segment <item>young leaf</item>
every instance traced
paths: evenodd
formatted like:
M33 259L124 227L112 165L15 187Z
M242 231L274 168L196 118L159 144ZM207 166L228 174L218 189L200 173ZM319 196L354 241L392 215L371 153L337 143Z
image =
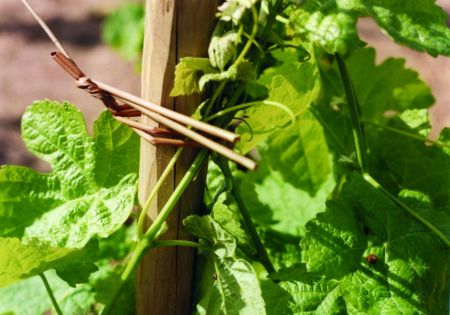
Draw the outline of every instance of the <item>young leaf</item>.
M205 74L213 73L217 73L218 71L212 67L208 58L186 57L180 59L180 62L176 65L175 72L174 86L170 94L173 97L183 95L188 95L196 93L200 93L202 89L199 86L199 79Z
M428 110L424 109L410 109L412 110L407 110L400 114L399 117L412 131L417 133L427 138L431 130L431 127L429 119L429 114Z
M217 9L222 13L219 13L220 19L224 21L231 21L238 24L247 9L250 9L253 4L254 6L257 0L227 0Z
M431 56L442 55L450 56L450 30L447 24L447 13L441 8L435 4L435 0L417 0L413 1L409 0L362 0L370 14L372 15L381 28L382 28L397 42L419 51L427 51Z
M138 151L138 138L129 128L116 122L108 112L104 112L97 121L95 129L97 133L95 138L89 137L81 113L68 103L60 104L48 101L40 101L32 105L25 113L22 122L22 136L29 150L52 165L52 172L48 174L39 174L25 167L7 166L0 168L0 234L3 242L16 251L30 251L30 257L34 257L31 265L26 261L27 257L17 256L18 262L12 266L8 262L9 257L1 255L2 268L14 268L7 273L15 275L6 277L11 281L33 275L55 266L68 265L71 259L78 263L76 252L81 253L90 240L100 237L107 237L121 227L130 214L135 201ZM106 160L98 155L105 154ZM21 270L20 265L28 267Z
M214 281L203 295L197 307L197 314L246 314L250 315L255 314L265 314L265 307L255 270L250 263L236 255L236 240L229 234L216 222L209 216L200 217L196 216L190 216L183 221L183 223L188 231L205 242L207 247L211 250L213 269L217 279L210 274L205 275Z
M212 66L217 68L223 71L225 67L234 55L236 48L237 42L239 38L236 32L231 31L220 36L213 36L210 43L208 50L208 55Z

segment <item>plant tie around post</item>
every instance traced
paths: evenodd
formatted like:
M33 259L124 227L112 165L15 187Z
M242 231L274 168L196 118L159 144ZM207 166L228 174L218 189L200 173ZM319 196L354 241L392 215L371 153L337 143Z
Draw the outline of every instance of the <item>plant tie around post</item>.
M131 94L98 81L93 80L87 77L70 57L51 30L25 0L21 0L55 45L59 51L50 53L54 60L71 76L76 80L78 87L86 91L93 96L100 99L117 120L130 126L136 133L147 141L155 145L188 146L207 148L251 170L256 169L256 164L253 160L241 155L213 139L218 139L233 144L239 140L239 136L232 132L182 114L159 105L144 100ZM168 128L153 128L132 119L141 115L145 115L157 122ZM190 128L195 128L203 133L196 132ZM118 99L124 103L119 105Z

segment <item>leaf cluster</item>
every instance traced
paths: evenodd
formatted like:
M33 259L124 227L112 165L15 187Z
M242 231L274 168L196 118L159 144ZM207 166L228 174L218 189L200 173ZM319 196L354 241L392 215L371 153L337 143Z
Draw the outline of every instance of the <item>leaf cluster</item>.
M46 100L37 102L27 109L22 119L22 137L29 150L38 157L49 163L52 169L50 173L42 174L22 166L1 166L0 174L0 287L11 286L1 289L0 313L9 312L20 314L42 312L50 308L50 303L42 303L42 295L46 293L43 285L39 284L38 294L24 304L20 300L35 292L38 279L29 277L41 275L48 270L57 270L49 275L58 297L63 299L63 308L75 312L89 310L97 302L107 304L109 298L93 299L98 293L110 298L109 288L96 288L103 281L120 281L118 272L108 264L110 259L123 259L131 247L124 241L128 238L122 227L130 216L135 202L138 161L138 138L129 128L118 123L108 111L103 112L94 124L94 137L89 136L81 113L70 103L61 104ZM12 284L27 277L31 279L17 284ZM118 245L107 244L118 240ZM18 290L23 293L16 296ZM111 240L104 240L112 235Z
M215 113L229 113L227 120L218 114L212 116L218 123L237 119L241 142L236 145L239 151L259 156L259 170L249 173L234 169L231 176L210 162L206 200L211 213L203 217L191 216L184 221L187 230L200 239L202 245L196 314L446 314L448 310L448 285L450 209L446 171L449 154L446 129L438 141L426 142L430 128L427 110L435 101L431 91L414 70L406 68L404 59L390 58L377 65L374 49L365 47L358 37L356 26L358 18L371 15L381 28L397 42L432 55L450 55L446 47L450 36L445 13L432 1L307 1L226 1L219 9L219 23L210 45L209 58L183 58L177 66L174 94L213 93L222 88ZM249 41L253 47L244 55L253 72L252 76L230 75ZM360 132L367 148L363 153L368 165L368 172L364 172L357 158L355 131ZM250 229L247 214L257 229L259 238L276 272L268 268ZM346 81L337 61L343 54L350 82ZM357 131L350 109L356 105L356 123L363 127ZM346 85L350 87L356 104L351 104ZM255 37L244 36L254 29L256 23ZM259 288L254 288L255 278L259 279ZM208 80L210 73L219 80ZM203 111L203 119L208 119L207 111ZM258 18L252 19L255 10Z

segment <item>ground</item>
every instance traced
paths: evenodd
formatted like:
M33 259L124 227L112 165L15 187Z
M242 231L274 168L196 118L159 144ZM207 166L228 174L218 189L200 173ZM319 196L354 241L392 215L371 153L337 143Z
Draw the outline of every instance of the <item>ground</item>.
M7 164L28 165L43 171L49 167L28 153L20 138L20 118L25 108L35 100L47 98L60 101L65 100L75 104L85 113L89 127L102 108L102 104L74 86L73 80L57 66L49 56L54 47L18 0L1 0L0 5L0 78L0 165ZM125 62L118 54L107 47L101 42L100 35L101 22L104 15L123 0L29 0L61 40L66 48L79 65L89 76L135 94L139 94L139 77L133 64ZM450 58L442 57L434 58L397 45L389 40L370 19L365 19L359 24L362 39L378 49L378 62L390 56L406 57L408 66L418 69L423 79L431 85L436 98L436 104L431 111L435 130L450 124L450 89L446 87L450 79ZM450 0L437 0L440 4L450 11Z

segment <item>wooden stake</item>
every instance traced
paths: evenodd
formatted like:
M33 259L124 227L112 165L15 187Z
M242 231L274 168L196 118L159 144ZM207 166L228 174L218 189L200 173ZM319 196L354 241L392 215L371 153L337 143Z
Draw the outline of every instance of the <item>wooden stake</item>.
M169 97L173 82L174 67L181 56L206 56L207 47L211 33L217 5L217 0L147 0L146 9L146 23L142 75L142 98L186 114L191 114L200 101L199 96L179 97L175 100ZM143 315L151 314L178 315L190 314L192 291L191 290L194 270L195 250L188 248L159 248L151 251L139 268L137 276L137 307L136 314ZM174 152L173 148L159 146L155 147L142 140L141 145L141 153L139 199L143 203ZM181 220L190 213L200 210L204 185L204 176L199 175L184 195L168 221L169 231L164 235L164 239L191 239L183 231ZM160 191L148 214L150 219L156 216L191 163L196 149L185 149L180 162L176 165L175 170ZM156 124L144 117L142 122L156 127Z

